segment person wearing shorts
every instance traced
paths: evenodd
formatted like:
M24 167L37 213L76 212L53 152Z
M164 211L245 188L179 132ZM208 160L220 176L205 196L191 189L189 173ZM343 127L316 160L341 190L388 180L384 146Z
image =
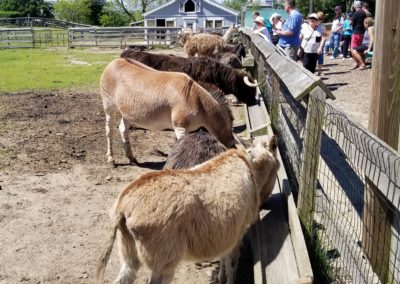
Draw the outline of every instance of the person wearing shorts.
M365 54L373 50L374 30L373 24L373 20L371 17L367 17L364 21L364 25L366 29L366 30L362 44L362 45L353 48L352 53L352 57L355 63L356 69L354 69L358 71L367 69L365 62Z
M353 49L357 47L362 45L364 34L366 30L364 25L364 21L367 17L365 11L362 10L362 6L361 1L355 1L353 5L355 9L355 13L353 13L350 24L353 28L353 32L351 40L351 51L353 55ZM352 69L355 69L359 67L357 62L354 59L354 64Z

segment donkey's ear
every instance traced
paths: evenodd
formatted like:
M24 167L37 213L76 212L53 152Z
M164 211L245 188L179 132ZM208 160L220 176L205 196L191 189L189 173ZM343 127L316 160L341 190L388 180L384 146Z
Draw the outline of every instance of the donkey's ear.
M276 151L278 147L278 139L276 135L273 135L270 140L269 145L269 150L274 153L276 153Z

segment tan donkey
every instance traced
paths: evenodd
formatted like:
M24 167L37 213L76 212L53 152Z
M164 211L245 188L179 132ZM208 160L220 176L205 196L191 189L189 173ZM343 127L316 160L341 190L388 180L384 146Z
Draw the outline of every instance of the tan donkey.
M231 253L240 241L247 229L257 218L260 204L271 194L276 178L279 162L276 156L277 142L275 136L268 145L263 144L252 147L246 151L233 149L222 153L211 160L187 170L165 170L146 174L129 184L120 194L111 211L112 228L97 271L97 282L102 284L106 266L118 231L118 240L122 265L119 275L115 283L133 283L136 272L142 262L152 271L150 284L172 282L175 269L181 260L200 261L224 257L229 263ZM232 284L234 277L227 266L227 283Z
M229 109L219 104L209 93L186 74L175 72L164 72L155 70L135 60L118 58L108 64L102 75L100 83L100 91L106 116L107 157L109 163L114 164L112 139L116 113L119 112L122 116L119 128L124 145L125 153L131 163L137 164L137 160L133 155L128 135L129 125L156 131L157 130L173 129L178 140L184 135L201 127L206 129L228 148L234 146L235 142L232 131L232 116Z

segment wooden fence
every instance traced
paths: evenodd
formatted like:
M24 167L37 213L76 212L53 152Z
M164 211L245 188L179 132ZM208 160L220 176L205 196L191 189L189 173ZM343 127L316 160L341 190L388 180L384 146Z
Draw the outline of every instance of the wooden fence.
M178 33L182 28L161 28L159 27L155 28L133 27L119 27L117 28L68 28L69 43L69 47L119 47L123 48L132 45L149 47L155 45L176 45Z
M328 101L335 98L320 79L286 56L282 51L246 29L241 29L241 39L250 50L254 58L254 76L260 80L267 79L262 92L270 116L273 129L279 135L281 152L291 190L287 194L294 197L297 202L298 213L304 228L313 260L313 266L317 282L354 283L400 283L400 221L400 158L399 154L366 130L352 121L344 113L334 108ZM378 187L379 193L374 196L368 195L366 190L370 183ZM380 217L388 213L381 208L389 208L391 219L389 223ZM379 232L369 232L369 223L374 223ZM385 205L372 207L372 198Z
M0 28L0 48L14 48L53 47L99 47L122 48L129 46L134 46L147 49L153 46L168 46L177 44L178 34L182 29L180 28L146 27L109 27L105 28L97 27L74 27L67 30L60 29L40 28ZM226 31L227 27L213 29L206 29L202 32L216 32L222 34Z
M46 47L59 47L68 45L68 34L66 30L57 29L41 28L13 28L11 29L0 29L0 48L23 48Z

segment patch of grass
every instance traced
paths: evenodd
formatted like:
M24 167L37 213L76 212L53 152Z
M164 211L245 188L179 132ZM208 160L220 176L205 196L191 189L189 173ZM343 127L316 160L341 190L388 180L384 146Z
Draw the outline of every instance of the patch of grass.
M113 52L99 50L95 52L89 52L84 49L76 49L58 48L56 49L24 49L0 50L0 92L17 92L29 90L50 90L74 88L75 89L91 87L98 85L101 74L105 67L110 61L119 56L120 51L117 50Z

